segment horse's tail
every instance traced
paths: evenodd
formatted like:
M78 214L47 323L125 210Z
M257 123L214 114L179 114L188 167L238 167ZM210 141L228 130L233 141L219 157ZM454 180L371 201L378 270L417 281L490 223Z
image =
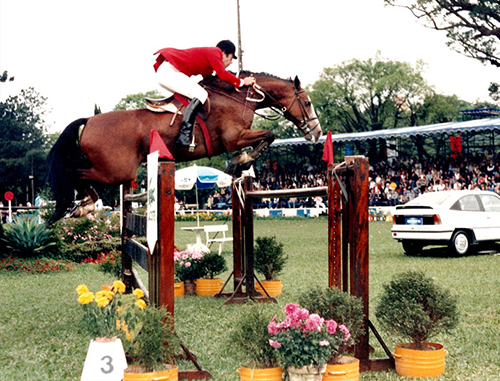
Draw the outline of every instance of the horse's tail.
M48 180L53 192L56 203L55 210L53 214L48 221L48 224L52 224L62 218L74 200L75 184L70 173L77 169L75 165L78 161L81 150L79 144L79 131L81 126L86 124L88 119L82 118L70 123L61 134L51 149L47 157L48 171Z

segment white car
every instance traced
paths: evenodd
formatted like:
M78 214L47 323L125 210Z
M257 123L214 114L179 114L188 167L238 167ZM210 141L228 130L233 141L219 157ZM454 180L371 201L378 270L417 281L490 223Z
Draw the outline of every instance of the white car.
M464 191L442 191L426 193L407 203L396 207L394 218L394 224L391 230L393 238L401 242L405 251L409 255L419 253L425 245L448 245L452 253L458 255L464 255L469 251L471 243L478 243L500 241L500 197L496 193L488 191Z

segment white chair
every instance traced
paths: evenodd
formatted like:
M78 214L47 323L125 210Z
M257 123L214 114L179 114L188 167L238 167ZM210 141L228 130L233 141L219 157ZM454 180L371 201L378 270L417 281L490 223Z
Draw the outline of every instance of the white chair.
M226 237L226 233L228 230L228 225L208 225L203 227L206 235L206 245L209 246L209 243L219 243L219 256L222 252L223 246L225 242L229 242L233 241L233 237ZM223 233L221 238L218 233Z

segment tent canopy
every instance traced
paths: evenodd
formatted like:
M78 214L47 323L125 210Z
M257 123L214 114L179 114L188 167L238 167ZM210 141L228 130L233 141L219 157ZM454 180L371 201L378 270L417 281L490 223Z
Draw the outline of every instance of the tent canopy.
M409 127L352 133L341 133L332 135L332 142L355 141L384 138L385 139L407 136L422 135L437 134L468 131L477 131L500 130L500 118L490 118L460 122L453 122L423 126ZM314 144L302 137L301 138L281 139L277 139L270 145L275 147L285 145ZM319 139L319 143L323 144L326 138L326 133Z

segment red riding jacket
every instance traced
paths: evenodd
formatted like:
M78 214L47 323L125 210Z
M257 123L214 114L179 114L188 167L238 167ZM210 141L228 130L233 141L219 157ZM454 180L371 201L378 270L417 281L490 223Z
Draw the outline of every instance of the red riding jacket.
M158 51L154 54L158 54L154 68L156 72L160 65L166 60L181 72L188 76L199 75L205 77L212 74L215 71L218 77L222 80L236 87L240 87L242 80L226 70L222 61L222 50L217 47L199 47L182 50L173 48L165 48Z

